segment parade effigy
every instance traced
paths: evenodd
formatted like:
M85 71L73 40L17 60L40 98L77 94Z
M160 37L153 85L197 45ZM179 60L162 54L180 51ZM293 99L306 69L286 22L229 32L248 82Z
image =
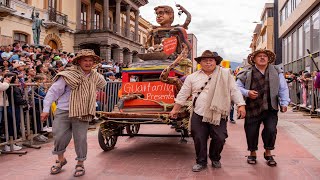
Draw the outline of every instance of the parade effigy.
M117 105L112 112L98 112L98 117L104 121L100 125L98 136L100 147L106 151L113 149L117 141L118 136L162 136L151 134L138 134L141 124L167 124L172 126L180 134L166 135L167 136L180 136L183 143L188 135L188 131L191 102L185 105L179 114L177 119L170 119L169 114L174 104L174 99L183 85L182 78L191 73L192 62L187 58L191 49L191 45L188 39L186 30L191 20L191 15L185 8L180 5L175 5L179 10L179 15L185 13L187 17L183 25L172 25L174 18L174 11L172 7L168 6L159 6L154 8L159 26L153 26L148 35L147 41L145 45L146 53L137 54L141 61L133 63L129 68L124 69L122 74L123 80L122 87L119 93L120 98ZM129 77L134 75L138 78L138 82L130 82Z

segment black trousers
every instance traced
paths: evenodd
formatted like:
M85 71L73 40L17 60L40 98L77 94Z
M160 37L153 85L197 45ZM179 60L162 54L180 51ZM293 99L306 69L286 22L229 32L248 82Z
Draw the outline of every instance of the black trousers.
M196 153L196 160L197 164L206 165L207 163L207 142L210 135L211 138L209 150L209 158L213 161L219 161L221 158L220 154L222 152L225 141L225 140L228 136L227 131L227 120L221 119L220 125L218 126L213 125L208 123L202 122L203 117L195 113L194 112L191 118L191 132L194 142L195 149Z
M276 137L277 133L278 113L278 111L274 110L266 110L268 111L264 111L259 115L261 116L245 118L245 122L244 127L246 135L247 143L249 152L250 151L254 151L258 150L258 146L259 132L261 123L263 123L264 127L262 133L262 137L264 144L264 148L267 150L273 150L275 145Z

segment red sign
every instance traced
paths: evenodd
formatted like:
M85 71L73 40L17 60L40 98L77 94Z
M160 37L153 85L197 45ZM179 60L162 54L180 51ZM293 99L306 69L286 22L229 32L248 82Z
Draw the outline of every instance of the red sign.
M133 82L123 83L122 90L122 94L138 93L142 93L144 96L144 100L135 100L127 101L125 102L125 106L137 106L141 105L145 106L152 105L159 105L156 103L152 101L154 101L168 103L174 103L174 85L167 84L159 81L155 81L157 82Z
M174 35L173 37L168 38L163 41L163 50L166 55L170 55L174 53L176 51L177 45L177 39Z

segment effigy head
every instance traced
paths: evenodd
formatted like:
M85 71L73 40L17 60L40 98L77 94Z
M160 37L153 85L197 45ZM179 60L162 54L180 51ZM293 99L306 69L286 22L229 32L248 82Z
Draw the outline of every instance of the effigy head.
M161 25L162 26L171 26L172 22L173 24L174 18L174 11L172 7L168 6L158 6L154 8L156 15L157 15L156 18L157 23Z

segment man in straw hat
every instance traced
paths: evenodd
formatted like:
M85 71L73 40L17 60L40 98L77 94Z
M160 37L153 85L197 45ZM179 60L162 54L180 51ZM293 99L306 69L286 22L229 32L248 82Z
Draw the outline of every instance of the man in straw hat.
M272 51L264 49L259 49L250 54L247 59L250 66L245 68L237 74L237 84L241 92L246 98L246 111L247 113L244 126L247 140L248 150L251 152L246 161L250 164L256 164L256 153L258 146L259 131L261 123L265 124L262 133L262 137L264 144L264 150L265 148L264 156L269 166L276 166L276 162L271 153L274 148L276 138L278 117L279 103L281 112L287 112L287 107L290 101L288 88L281 67L272 64L275 60L275 55Z
M44 107L43 112L41 115L42 122L48 118L51 105L54 101L57 101L57 109L55 114L55 118L53 122L53 133L55 140L53 154L58 155L58 160L56 160L56 164L51 167L51 174L57 174L61 172L61 168L68 162L63 155L73 135L74 140L75 150L77 155L76 160L78 161L75 170L74 176L77 177L85 174L84 164L87 154L87 131L89 123L95 115L96 97L96 90L103 88L106 84L104 77L92 69L94 65L100 62L101 60L92 50L84 49L79 52L72 62L73 66L61 72L59 72L53 80L54 82L48 91L44 100Z
M222 152L225 140L228 137L227 132L227 117L230 112L231 100L238 106L238 110L239 118L245 118L245 103L241 94L237 87L234 79L229 70L219 66L222 59L216 52L212 52L209 50L205 50L200 57L194 58L201 66L201 70L194 72L186 78L183 85L176 98L174 107L170 114L171 118L176 118L181 106L185 105L186 101L191 94L193 98L193 110L190 121L191 129L191 134L193 138L196 154L196 163L192 169L195 172L199 172L207 167L207 141L210 135L211 139L209 153L209 157L212 162L212 167L217 168L221 168L220 158L221 159L220 153Z

